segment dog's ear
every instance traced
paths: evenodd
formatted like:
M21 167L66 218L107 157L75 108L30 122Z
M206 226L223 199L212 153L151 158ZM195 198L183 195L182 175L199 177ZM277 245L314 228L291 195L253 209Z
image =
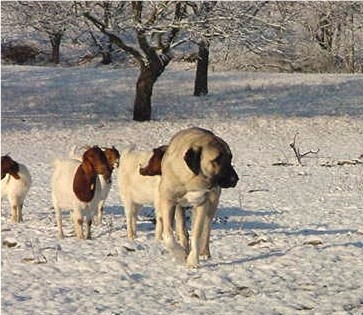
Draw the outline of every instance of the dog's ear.
M191 148L185 153L184 158L184 160L188 166L193 172L196 175L198 175L200 171L201 153L201 148Z

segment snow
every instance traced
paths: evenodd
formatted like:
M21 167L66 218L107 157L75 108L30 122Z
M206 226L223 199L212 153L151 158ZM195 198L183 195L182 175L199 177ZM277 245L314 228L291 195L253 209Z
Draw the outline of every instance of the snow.
M1 225L1 282L2 314L211 314L363 314L363 164L357 164L363 152L363 75L285 74L226 72L210 73L210 95L201 98L193 97L194 71L171 69L162 75L155 86L153 98L153 121L138 123L131 120L137 69L54 68L19 66L2 66L1 116L1 155L8 153L16 160L27 165L32 175L33 183L23 209L24 223L9 224L9 206L7 200L2 200ZM76 240L68 212L64 215L65 240L57 239L54 213L51 202L50 180L53 158L67 156L72 147L86 144L113 145L120 150L133 144L139 149L150 149L166 143L178 130L194 125L210 129L229 143L240 180L236 188L223 190L217 215L211 233L211 260L202 260L199 269L188 269L169 254L154 238L154 226L151 221L152 208L144 208L140 214L138 224L138 237L134 242L127 240L124 210L119 197L115 178L106 206L103 225L92 227L93 240ZM312 150L320 152L303 157L304 166L299 166L290 145L297 133L296 144L302 153ZM339 165L338 161L350 161L355 163Z

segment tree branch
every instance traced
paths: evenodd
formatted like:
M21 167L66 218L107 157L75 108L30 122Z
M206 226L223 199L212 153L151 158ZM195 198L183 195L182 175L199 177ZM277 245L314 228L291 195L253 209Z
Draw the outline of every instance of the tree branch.
M299 164L302 165L303 165L301 159L306 156L310 154L317 154L319 151L319 149L315 151L313 151L311 150L302 154L301 154L299 149L296 145L296 140L298 133L296 133L294 137L294 139L293 143L290 144L290 146L293 150L297 159Z
M162 49L163 53L167 53L170 49L173 41L179 32L179 27L173 27L172 25L172 28L167 37L165 46L164 44ZM180 2L179 2L175 4L174 18L173 25L174 23L175 22L180 22L183 16L185 9L185 3L183 4Z
M126 52L131 54L138 62L141 66L145 66L145 61L142 55L139 51L130 46L126 45L122 39L118 36L107 29L106 25L93 16L88 12L84 12L83 16L93 23L101 32L109 37L112 43L113 43Z

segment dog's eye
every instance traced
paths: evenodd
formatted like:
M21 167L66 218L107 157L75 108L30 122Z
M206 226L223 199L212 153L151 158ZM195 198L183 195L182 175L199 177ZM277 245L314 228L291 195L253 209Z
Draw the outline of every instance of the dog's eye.
M228 155L221 154L219 155L213 160L212 161L213 164L221 165L225 163L229 163L230 165L232 158L232 157Z
M213 158L212 163L215 163L220 164L222 160L223 156L224 155L219 154L221 155L218 155L214 160Z

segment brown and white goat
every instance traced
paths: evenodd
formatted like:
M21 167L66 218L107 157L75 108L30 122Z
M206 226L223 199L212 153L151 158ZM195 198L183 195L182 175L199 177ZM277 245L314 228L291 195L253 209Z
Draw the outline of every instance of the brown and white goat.
M53 205L55 210L59 237L63 238L62 213L62 209L69 209L73 210L73 218L76 235L79 239L89 239L91 235L92 216L97 212L98 206L102 196L100 178L96 175L101 175L106 182L110 181L111 171L104 153L98 146L93 146L84 153L82 157L82 162L76 159L58 159L53 162L55 167L52 178L52 195ZM83 217L86 216L86 233L83 232Z
M98 207L97 214L97 218L98 224L102 223L104 207L105 202L108 196L112 183L110 179L106 181L102 175L98 175L101 187L101 195ZM118 150L113 146L111 148L105 147L101 148L105 154L111 173L113 172L114 168L118 168L119 164L120 154ZM89 146L84 146L79 148L75 146L70 153L71 158L80 160L82 159L77 152L81 149L87 149L92 148Z
M1 157L1 198L7 196L10 204L11 212L11 222L16 223L23 221L22 209L25 198L30 188L31 184L31 177L29 172L26 166L15 161L10 157L10 156L6 155Z
M165 152L166 146L162 146L152 151L138 151L131 148L126 148L121 152L120 163L118 170L118 184L120 197L123 203L126 217L127 227L127 234L129 239L136 239L136 226L138 213L142 206L147 205L151 205L156 208L158 197L158 188L160 180L161 162L162 155Z
M146 205L151 205L155 208L157 220L159 220L157 213L159 194L158 189L161 177L161 160L166 150L167 146L163 145L150 151L138 151L131 148L124 149L121 154L120 163L118 170L118 181L120 197L123 203L126 217L127 227L127 237L132 240L136 238L137 231L136 230L137 217L140 209ZM175 217L178 239L188 251L188 235L183 211L178 206ZM158 240L162 240L162 224L157 221L155 235Z

